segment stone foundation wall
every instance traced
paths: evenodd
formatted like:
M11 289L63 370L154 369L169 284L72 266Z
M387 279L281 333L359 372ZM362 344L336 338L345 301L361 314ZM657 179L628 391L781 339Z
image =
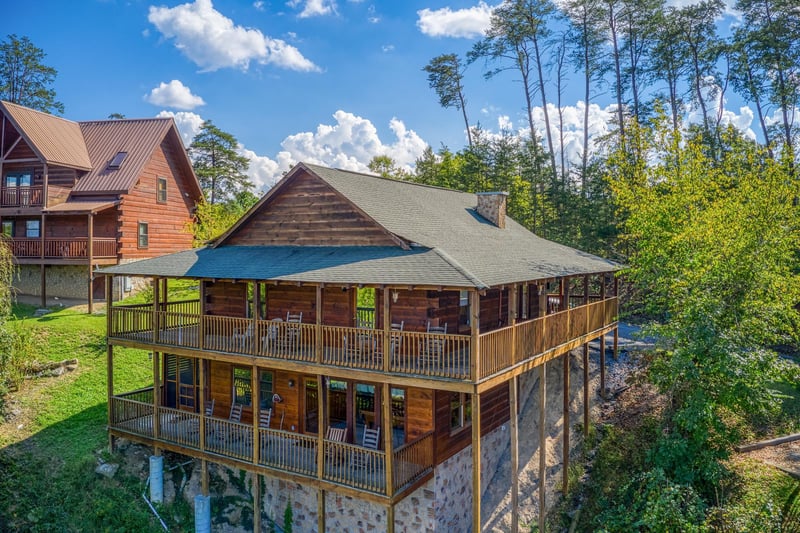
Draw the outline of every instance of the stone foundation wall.
M364 500L328 491L326 493L325 509L326 513L325 520L326 531L346 533L377 532L387 531L387 511L386 507Z
M435 502L436 502L435 479L430 479L425 484L418 488L395 506L395 533L433 533L436 529Z
M55 296L65 298L87 299L88 287L88 265L51 265L46 267L46 292L48 296ZM17 292L22 294L41 295L41 267L37 265L19 265L16 274L13 285Z
M471 528L472 504L472 494L471 445L446 460L435 468L434 477L435 504L434 509L436 521L435 531L447 532L451 531L468 532Z
M317 490L309 486L289 481L282 480L267 476L262 476L262 516L269 518L281 526L287 505L291 502L293 517L293 530L298 531L318 531L318 494ZM265 530L268 522L261 520Z

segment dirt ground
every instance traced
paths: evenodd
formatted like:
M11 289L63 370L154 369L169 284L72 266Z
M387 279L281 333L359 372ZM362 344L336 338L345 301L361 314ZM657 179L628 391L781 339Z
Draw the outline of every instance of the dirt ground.
M745 453L744 455L748 456L780 469L800 479L800 439L792 442L771 446Z

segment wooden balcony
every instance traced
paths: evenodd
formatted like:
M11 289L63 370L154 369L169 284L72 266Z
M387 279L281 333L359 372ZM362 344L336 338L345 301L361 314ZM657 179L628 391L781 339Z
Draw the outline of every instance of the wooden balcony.
M43 188L40 184L39 186L7 187L0 188L0 207L34 207L43 205Z
M45 238L44 243L44 259L58 259L71 260L88 259L88 238L69 238L65 239ZM13 238L11 242L14 258L33 259L42 258L42 238ZM117 241L113 238L92 238L92 258L105 259L117 258Z
M149 442L159 442L180 447L183 453L211 454L235 461L243 467L260 467L267 471L291 473L299 477L323 481L375 494L387 496L386 451L372 450L356 445L332 441L289 431L266 428L255 428L249 425L187 411L154 406L153 389L149 388L111 397L110 428L120 433ZM433 470L433 432L429 432L393 450L392 494L399 494Z
M480 381L547 354L561 353L574 343L586 341L613 327L617 314L617 297L611 297L480 334L478 341L479 360L475 362L471 336L423 333L410 331L392 331L311 324L300 324L243 318L199 315L199 301L176 302L163 305L159 311L154 311L151 304L111 307L109 320L108 341L144 348L158 346L169 352L170 347L262 358L272 361L287 361L379 372L385 374L476 382Z

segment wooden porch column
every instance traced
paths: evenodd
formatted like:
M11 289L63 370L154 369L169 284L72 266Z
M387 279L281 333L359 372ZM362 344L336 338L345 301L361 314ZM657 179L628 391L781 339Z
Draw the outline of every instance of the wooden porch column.
M41 277L40 282L41 304L42 308L46 307L46 266L44 261L45 255L45 216L42 212L40 224L40 257L41 265L40 269Z
M208 465L206 459L201 459L201 491L203 496L209 496L209 482Z
M205 322L207 307L206 309L205 294L205 280L200 279L199 282L199 296L200 300L199 305L199 310L200 314L198 324L198 346L201 350L205 348Z
M471 366L470 372L471 380L474 382L478 380L480 376L480 354L479 345L480 323L480 293L476 290L470 291L471 335L471 358L470 362Z
M93 314L93 269L92 271L93 263L93 213L88 213L88 223L87 252L88 274L88 314Z
M205 450L205 429L206 419L205 414L207 397L206 399L205 380L205 366L206 362L203 358L198 361L199 369L198 368L199 391L199 447L201 451Z
M539 510L538 523L540 532L545 532L546 491L545 484L547 444L546 439L547 435L545 430L546 420L546 363L544 363L538 367L539 369L539 429Z
M252 415L253 419L252 422L253 454L252 458L255 465L259 465L259 460L260 446L259 442L260 408L260 400L258 388L258 367L253 363L251 374L251 393Z
M590 414L589 383L589 349L588 342L585 342L582 347L583 383L583 415L584 437L588 437L589 433ZM585 275L583 280L584 282L584 294L583 303L585 307L589 304L589 276ZM586 317L587 323L585 329L588 334L589 328L589 313L587 308Z
M260 354L261 346L261 335L259 330L258 321L260 317L261 302L260 285L256 280L253 284L253 294L252 331L253 337L251 349L253 354L256 355Z
M526 282L522 287L522 318L527 320L529 312L529 284Z
M160 418L159 411L161 387L161 382L159 369L160 353L154 350L153 355L153 376L154 380L153 403L153 439L156 440L159 438L160 430Z
M537 285L538 289L538 312L539 318L548 314L547 284L545 283L541 285Z
M566 494L568 490L568 482L569 478L568 473L569 468L570 426L570 400L569 396L570 388L570 352L566 352L563 357L564 361L563 366L563 450L563 466L562 477L563 493Z
M383 326L382 324L383 334L382 350L383 356L383 371L386 373L390 372L391 366L391 358L393 354L391 354L391 326L390 307L389 303L391 295L391 290L385 286L382 291L382 304Z
M322 364L323 360L323 335L322 328L323 296L323 287L320 285L316 285L316 307L315 346L315 356L317 364Z
M317 508L318 520L318 533L325 533L325 491L322 489L318 489L318 504Z
M481 529L481 430L480 396L476 390L471 394L472 418L472 425L471 429L472 439L472 529L473 533L480 533Z
M518 471L519 473L518 442L518 377L515 375L509 382L510 418L510 442L511 464L511 508L512 512L511 525L511 533L518 533L519 529L518 495L519 489Z
M153 316L152 324L153 332L153 342L158 344L159 338L159 318L160 302L161 298L160 293L160 286L161 288L160 278L155 277L152 279L153 295L153 302L152 306Z
M114 423L113 412L113 345L109 343L107 345L107 392L108 426L112 428ZM113 276L106 276L105 280L106 290L107 314L106 322L108 335L112 332L112 309L111 307L112 299L110 290L113 285ZM114 437L109 434L109 452L114 453Z
M384 429L383 433L384 439L385 463L386 489L386 495L391 499L394 493L394 463L392 410L391 383L385 383L381 386L382 392L382 417ZM394 533L394 507L390 501L387 511L387 532Z
M605 347L605 333L599 337L600 345L600 395L604 400L606 396L605 393L606 389L605 382ZM601 300L605 302L606 296L607 275L604 272L601 276Z
M512 364L517 363L518 356L516 348L517 342L516 343L517 333L515 326L517 318L518 302L518 285L514 284L510 289L509 292L508 313L507 324L512 327L511 360ZM523 358L527 357L527 354L523 354Z
M324 472L324 442L326 415L324 395L325 394L323 376L318 374L317 379L318 403L318 425L317 429L318 433L317 449L318 447L317 462L317 475L318 479L322 480ZM325 502L326 494L324 490L320 488L318 492L318 529L319 533L324 533L325 529Z
M261 484L260 486L261 475L257 473L254 476L253 501L253 532L261 532L261 505L262 507L261 498Z

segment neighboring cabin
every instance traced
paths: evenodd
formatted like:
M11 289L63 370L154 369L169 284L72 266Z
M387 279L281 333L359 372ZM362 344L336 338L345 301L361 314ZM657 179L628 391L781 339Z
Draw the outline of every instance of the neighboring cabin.
M616 263L539 238L505 215L506 193L471 194L299 163L217 242L208 247L103 269L110 285L118 275L151 278L154 289L154 304L108 307L109 438L123 437L154 446L155 456L168 449L203 461L203 494L208 495L207 461L259 475L252 485L256 529L264 516L282 516L287 498L293 502L297 530L317 531L341 529L475 531L481 526L480 499L472 496L484 489L509 440L506 425L511 422L511 443L515 446L518 380L553 359L617 329ZM141 364L152 365L155 386L135 391L114 390L115 346L141 349ZM195 279L200 287L199 301L167 301L168 282L177 279ZM375 306L358 307L358 297L368 291Z
M192 220L194 207L202 198L202 192L175 124L171 118L134 119L75 122L0 100L0 224L3 234L10 239L15 262L19 267L19 276L14 285L20 293L40 295L44 306L46 296L81 298L104 298L102 278L93 276L97 267L157 256L190 248L193 237L186 227ZM129 284L121 279L114 292L124 291Z

